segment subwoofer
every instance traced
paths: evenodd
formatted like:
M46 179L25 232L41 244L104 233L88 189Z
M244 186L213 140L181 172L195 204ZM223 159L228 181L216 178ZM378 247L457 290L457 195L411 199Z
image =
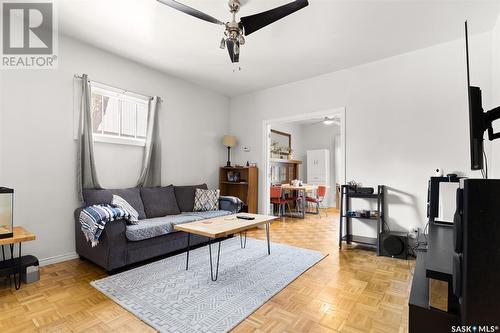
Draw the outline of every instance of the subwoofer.
M406 233L398 232L386 232L380 234L380 255L384 256L401 259L407 259L408 238Z

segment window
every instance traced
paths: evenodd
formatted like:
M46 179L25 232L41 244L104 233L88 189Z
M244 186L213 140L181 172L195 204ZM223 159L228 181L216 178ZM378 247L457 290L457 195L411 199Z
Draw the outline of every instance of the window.
M147 132L148 106L148 98L144 97L92 82L91 85L91 112L94 141L112 143L144 146Z

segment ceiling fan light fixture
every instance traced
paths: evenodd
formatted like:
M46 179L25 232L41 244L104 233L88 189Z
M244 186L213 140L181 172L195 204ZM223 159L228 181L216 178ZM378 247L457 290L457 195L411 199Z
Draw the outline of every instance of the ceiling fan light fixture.
M323 119L323 124L328 126L334 124L335 122L334 118L331 118L325 117L324 121Z
M181 0L156 0L159 2L174 9L207 22L223 26L225 27L224 34L225 36L219 45L221 49L228 49L232 63L239 63L240 46L245 44L245 40L244 36L247 36L309 5L308 0L294 0L284 5L259 13L248 16L242 17L237 21L236 15L240 10L243 0L228 0L229 10L232 16L231 21L225 23L201 11L179 2Z

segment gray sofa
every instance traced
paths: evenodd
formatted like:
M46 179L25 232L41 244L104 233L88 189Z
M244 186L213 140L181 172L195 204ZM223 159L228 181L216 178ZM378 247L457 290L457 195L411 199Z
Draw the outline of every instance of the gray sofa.
M172 186L149 188L135 188L112 190L85 190L83 194L85 206L110 203L114 194L121 196L131 204L139 213L139 223L135 225L129 225L123 220L108 222L100 238L98 246L92 247L83 234L79 220L79 215L83 207L76 210L74 214L75 226L76 251L78 255L95 263L110 272L129 265L184 249L187 245L187 233L175 231L175 225L239 212L241 206L239 200L233 197L219 197L219 211L193 212L195 192L196 188L207 189L207 184L188 186ZM190 244L194 246L209 241L206 237L191 235Z

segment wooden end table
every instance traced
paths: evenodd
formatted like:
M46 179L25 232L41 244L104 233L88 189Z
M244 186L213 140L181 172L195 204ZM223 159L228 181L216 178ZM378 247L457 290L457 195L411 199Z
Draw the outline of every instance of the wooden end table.
M2 248L2 261L0 261L0 270L6 271L13 275L15 289L17 290L21 287L22 264L22 246L21 246L23 242L31 241L36 239L36 236L28 231L22 227L13 227L13 237L0 239L0 244ZM5 251L4 246L9 245L10 251L10 255L11 259L5 260ZM14 247L17 242L19 249L17 260L14 256ZM16 281L16 275L18 275L18 279Z
M268 255L270 255L270 223L278 217L273 216L245 213L240 213L187 223L173 226L175 230L182 231L187 233L187 244L186 271L189 266L190 234L194 234L208 237L209 240L208 245L209 249L210 269L211 277L212 281L216 281L218 277L218 273L220 254L221 238L240 233L240 244L241 248L246 248L246 231L260 225L265 225L266 231L267 247ZM215 239L219 239L215 274L213 270L212 249L212 244ZM253 217L253 220L238 219L237 216Z

